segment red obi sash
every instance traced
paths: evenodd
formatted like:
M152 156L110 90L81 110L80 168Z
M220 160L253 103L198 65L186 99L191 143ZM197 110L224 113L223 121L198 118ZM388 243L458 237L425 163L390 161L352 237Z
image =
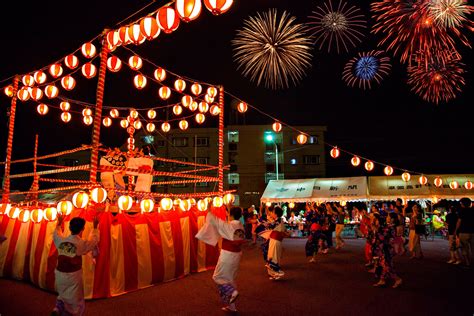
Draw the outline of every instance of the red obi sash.
M81 269L82 267L82 257L80 256L70 257L62 255L59 255L58 258L57 270L61 272L68 273L75 272Z
M270 235L270 238L273 239L280 241L282 241L284 239L285 235L285 233L277 231L272 231Z
M241 252L241 246L244 241L241 240L233 241L223 238L222 241L222 249L230 252L234 252L238 253Z

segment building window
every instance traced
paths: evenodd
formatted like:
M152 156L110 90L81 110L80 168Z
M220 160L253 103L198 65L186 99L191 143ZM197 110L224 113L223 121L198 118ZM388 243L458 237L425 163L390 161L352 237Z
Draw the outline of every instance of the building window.
M308 139L308 143L311 144L318 144L319 140L317 135L311 135Z
M229 155L229 163L231 164L236 163L238 155L236 152L230 152Z
M239 132L237 131L229 131L228 134L228 143L238 143L239 141Z
M143 136L143 139L142 137L144 143L149 144L153 144L154 142L154 136L150 135L145 135L147 136Z
M157 140L156 142L156 146L159 147L165 147L165 140Z
M174 137L176 138L172 138L172 142L173 146L178 147L187 147L188 145L188 138L186 137Z
M305 155L304 158L304 164L309 165L319 165L320 163L320 156L318 155Z
M229 151L237 151L237 147L238 149L237 143L229 143L229 145L228 143Z
M66 159L63 160L63 164L66 166L72 167L80 165L79 164L79 160L66 158Z
M290 164L292 165L296 165L297 164L297 160L295 159L290 159Z
M209 145L209 137L197 137L195 141L196 141L196 147L208 147Z
M228 176L228 183L231 184L239 184L239 174L237 173L229 173Z
M185 162L187 162L187 158L185 157L174 157L171 159ZM182 164L177 163L173 163L173 168L181 168L187 166Z
M207 182L198 182L197 184L196 182L196 187L208 187L209 185L209 183Z
M209 158L207 157L197 157L196 162L196 163L201 164L208 164Z
M170 185L175 188L185 188L186 186L186 184L184 183L179 183L175 184Z

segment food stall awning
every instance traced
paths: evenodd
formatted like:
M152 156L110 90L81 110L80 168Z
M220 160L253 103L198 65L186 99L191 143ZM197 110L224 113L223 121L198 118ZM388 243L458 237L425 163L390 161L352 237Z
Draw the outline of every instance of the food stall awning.
M295 180L270 180L262 196L261 201L264 202L303 202L310 201L312 195L315 179L297 179Z

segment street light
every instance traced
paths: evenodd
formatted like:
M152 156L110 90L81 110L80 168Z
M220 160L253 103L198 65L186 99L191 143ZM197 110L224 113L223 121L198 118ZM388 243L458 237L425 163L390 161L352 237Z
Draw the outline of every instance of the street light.
M279 180L279 175L278 158L278 148L273 134L267 134L265 138L267 142L273 142L273 143L275 146L275 154L276 172L276 180Z

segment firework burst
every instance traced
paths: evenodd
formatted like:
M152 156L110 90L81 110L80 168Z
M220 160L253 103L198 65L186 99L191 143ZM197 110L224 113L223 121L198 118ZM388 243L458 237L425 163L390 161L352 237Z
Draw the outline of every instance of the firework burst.
M391 68L389 57L384 57L382 51L372 51L368 52L364 52L353 58L345 65L342 78L348 86L354 87L356 85L364 89L369 88L370 90L372 82L380 83L389 72Z
M464 71L462 67L464 66L458 53L454 52L450 54L446 53L441 56L437 54L429 54L428 61L421 61L428 66L408 66L408 84L411 86L411 90L428 102L437 103L443 100L447 102L455 98L457 92L461 92L465 82L463 77Z
M244 22L244 27L237 31L237 36L232 42L234 53L234 58L243 75L259 85L263 83L266 88L276 89L289 87L290 80L295 86L305 75L306 70L311 67L311 41L307 35L307 31L304 25L295 23L296 18L290 15L285 11L279 17L277 10L273 9L261 14L257 13L257 16L251 17Z
M429 7L429 11L430 15L435 21L437 23L443 27L448 28L458 28L462 27L466 24L468 24L472 27L473 23L466 17L474 11L474 7L467 4L467 1L461 0L431 0Z
M366 27L366 22L361 10L354 6L349 6L347 3L340 0L337 7L333 6L332 0L330 0L323 5L316 8L309 17L310 21L308 24L315 40L315 45L319 45L320 50L326 45L329 53L334 45L338 54L342 48L346 51L360 43L364 36L363 32Z

